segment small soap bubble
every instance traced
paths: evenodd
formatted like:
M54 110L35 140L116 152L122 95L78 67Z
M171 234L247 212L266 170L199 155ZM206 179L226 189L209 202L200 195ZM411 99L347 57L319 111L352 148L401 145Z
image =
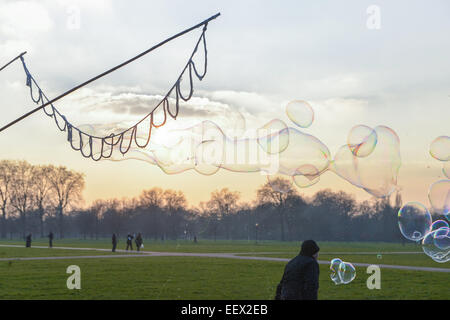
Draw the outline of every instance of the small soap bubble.
M289 103L286 107L286 113L290 120L300 127L305 128L309 127L312 123L314 119L314 112L311 106L306 101L298 100L294 100Z

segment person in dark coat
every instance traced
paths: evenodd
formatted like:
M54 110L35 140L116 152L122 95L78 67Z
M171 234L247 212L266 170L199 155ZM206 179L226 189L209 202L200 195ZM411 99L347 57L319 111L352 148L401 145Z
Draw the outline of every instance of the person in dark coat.
M30 233L26 238L26 247L31 247L31 240L32 234Z
M140 251L140 249L143 243L143 241L141 233L138 233L137 238L136 236L135 242L137 249L137 251Z
M48 233L49 243L49 247L52 248L53 240L54 236L52 232L50 231L49 235Z
M131 251L132 250L133 250L132 242L133 236L130 234L128 234L127 237L127 244L126 248L127 252L129 247Z
M116 233L113 233L112 238L112 252L115 252L117 244L117 238L115 234Z
M300 253L296 257L289 261L285 268L283 276L279 284L278 283L275 299L278 300L318 300L319 276L319 266L317 261L318 253L320 249L314 240L305 240L302 244Z

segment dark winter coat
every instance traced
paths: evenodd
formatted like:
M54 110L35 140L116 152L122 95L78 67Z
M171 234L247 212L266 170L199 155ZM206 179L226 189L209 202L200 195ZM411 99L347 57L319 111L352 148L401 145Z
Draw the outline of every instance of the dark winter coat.
M319 280L319 266L317 262L314 258L302 255L298 255L290 261L286 265L282 279L278 285L275 299L280 300L317 300L318 296Z

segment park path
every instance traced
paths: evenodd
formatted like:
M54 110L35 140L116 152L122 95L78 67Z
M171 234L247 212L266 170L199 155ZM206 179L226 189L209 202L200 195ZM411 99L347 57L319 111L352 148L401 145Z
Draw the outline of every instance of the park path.
M140 251L140 252L119 255L115 254L107 255L95 255L77 256L33 257L9 258L0 258L0 261L21 261L44 260L84 259L124 258L137 257L198 257L223 258L245 260L270 261L285 262L291 260L287 258L281 258L257 256L247 256L237 255L242 253L193 253L171 252ZM438 272L450 273L450 268L423 267L415 266L388 265L382 264L377 264L380 268L419 271ZM76 250L111 252L111 249L93 248L56 247L51 248L53 249ZM362 263L352 263L353 265L359 267L367 267L372 264ZM23 245L0 245L0 247L18 247L23 248ZM317 263L329 265L330 261L319 260ZM117 249L116 252L125 253L130 251ZM49 248L46 246L33 246L33 248ZM260 252L251 254L262 254ZM338 254L336 253L326 253L329 254ZM369 254L377 254L372 252ZM405 255L408 252L404 252Z

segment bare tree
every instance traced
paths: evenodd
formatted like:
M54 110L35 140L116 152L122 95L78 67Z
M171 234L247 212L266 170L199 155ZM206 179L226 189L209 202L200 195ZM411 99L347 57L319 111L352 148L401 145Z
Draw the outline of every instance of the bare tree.
M286 179L279 177L277 177L267 182L261 187L257 191L257 199L260 204L266 204L268 203L274 206L277 210L279 216L279 220L281 236L281 241L285 241L285 212L286 202L287 198L296 194L296 192L293 188L291 183Z
M13 208L19 213L20 219L22 223L22 233L24 237L27 230L27 215L32 208L34 203L32 193L33 181L32 183L33 171L34 167L26 161L19 161L14 167L12 179L11 183L10 202Z
M65 166L55 167L53 165L47 176L52 188L55 199L55 207L58 217L59 238L63 238L63 216L66 208L78 200L82 200L82 192L85 185L84 178L84 174L69 170Z
M162 189L157 187L151 189L142 191L141 196L140 194L139 202L141 206L153 208L151 207L162 207L164 197L163 195L164 193Z
M7 209L9 202L11 189L11 185L16 164L14 161L6 160L2 160L0 163L0 207L2 216L1 217L1 237L4 238L6 237L6 221Z
M171 230L172 238L176 238L179 232L179 228L181 221L180 213L185 209L187 205L187 201L183 192L179 191L169 190L165 190L163 194L164 200L164 206L169 214L169 222Z
M40 229L41 237L44 237L44 217L46 213L46 209L50 204L50 194L52 186L48 178L53 167L51 166L37 166L33 168L32 179L32 183L33 199L36 205L38 211L40 222Z
M225 227L226 237L227 241L230 237L230 214L235 213L238 208L238 202L240 197L239 192L232 192L227 188L223 188L223 189L215 191L211 193L211 198L208 202L207 205L212 211L216 211L218 215L222 221Z

